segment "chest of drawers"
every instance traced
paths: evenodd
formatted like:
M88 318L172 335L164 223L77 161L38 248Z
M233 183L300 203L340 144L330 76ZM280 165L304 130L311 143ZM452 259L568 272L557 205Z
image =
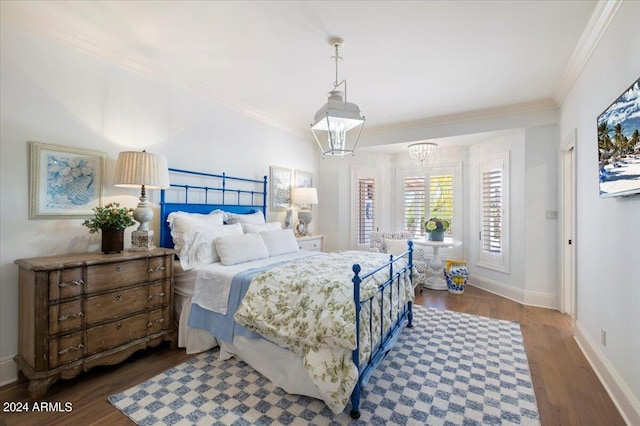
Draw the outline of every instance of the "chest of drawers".
M170 341L173 348L176 344L176 330L173 320L173 250L157 249L149 252L124 252L116 254L88 253L15 260L19 268L19 352L15 358L21 378L30 380L28 391L31 397L38 398L45 394L50 385L61 378L68 379L99 365L111 365L122 361L138 350L157 345L163 341Z

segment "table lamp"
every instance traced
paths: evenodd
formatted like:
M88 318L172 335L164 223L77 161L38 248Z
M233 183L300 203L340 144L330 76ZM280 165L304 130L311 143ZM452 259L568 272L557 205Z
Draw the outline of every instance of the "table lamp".
M114 186L119 187L136 188L141 187L140 201L133 213L133 219L140 223L138 229L132 232L131 251L149 251L154 249L154 231L149 229L149 223L153 217L153 213L146 196L146 189L165 189L169 187L169 179L167 161L165 157L143 151L142 152L134 151L126 151L120 153L117 160Z
M304 222L306 230L313 217L311 207L314 204L318 204L317 192L316 188L304 187L293 188L292 200L294 204L301 206L297 217Z

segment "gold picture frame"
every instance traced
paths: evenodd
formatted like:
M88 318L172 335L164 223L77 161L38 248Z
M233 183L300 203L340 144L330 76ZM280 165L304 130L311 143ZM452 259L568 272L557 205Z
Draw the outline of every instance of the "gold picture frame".
M55 145L37 142L30 142L29 203L29 219L65 219L88 218L94 214L93 207L103 206L104 188L105 159L106 154L102 152Z

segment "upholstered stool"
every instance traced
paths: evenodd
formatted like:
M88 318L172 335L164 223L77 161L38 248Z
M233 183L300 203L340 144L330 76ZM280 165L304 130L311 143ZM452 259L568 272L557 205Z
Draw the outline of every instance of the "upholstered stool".
M466 262L461 260L447 260L443 271L449 292L453 294L462 294L467 284L469 273L466 267Z

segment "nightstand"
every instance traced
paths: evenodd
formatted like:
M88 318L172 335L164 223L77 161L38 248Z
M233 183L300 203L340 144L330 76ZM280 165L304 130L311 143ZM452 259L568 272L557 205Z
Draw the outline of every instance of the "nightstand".
M309 236L297 237L298 245L301 250L313 251L317 251L322 252L324 249L324 235L311 235Z
M118 254L86 253L15 260L19 269L19 352L15 359L22 378L30 380L28 391L31 398L42 398L51 384L60 379L69 379L96 366L117 364L137 351L169 341L172 347L176 347L176 330L173 320L173 250L159 248L148 252L136 252L124 251Z

